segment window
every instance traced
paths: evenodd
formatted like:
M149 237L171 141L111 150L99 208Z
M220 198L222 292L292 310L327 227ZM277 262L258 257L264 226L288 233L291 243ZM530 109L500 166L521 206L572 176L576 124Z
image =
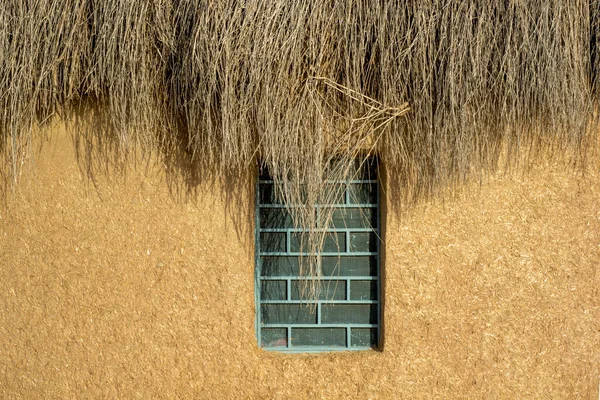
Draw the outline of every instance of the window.
M380 334L380 291L379 188L376 173L376 166L374 160L357 179L345 182L336 182L344 195L330 204L319 204L315 207L317 213L325 207L333 207L332 223L327 232L322 252L321 279L318 294L307 299L302 296L303 280L309 278L300 276L299 257L302 253L298 237L303 227L294 227L285 205L277 203L274 194L274 183L267 173L262 173L258 183L256 205L256 264L257 332L259 346L265 349L284 351L317 351L369 349L378 346Z

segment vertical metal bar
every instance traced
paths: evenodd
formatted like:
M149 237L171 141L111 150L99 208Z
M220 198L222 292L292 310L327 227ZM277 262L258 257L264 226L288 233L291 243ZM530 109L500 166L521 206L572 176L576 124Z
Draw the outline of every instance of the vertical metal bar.
M345 190L344 199L345 203L344 204L346 205L350 204L350 185L352 185L348 182L346 182L346 186Z
M381 256L381 242L383 239L381 236L381 216L380 184L381 180L379 176L379 170L377 167L377 173L375 186L376 188L376 198L377 202L376 206L377 224L376 230L377 244L376 248L377 252L376 258L377 288L377 347L381 342L381 315L382 311L381 309L382 305L381 296L381 268L380 264Z
M292 339L291 332L291 326L288 325L286 329L287 329L287 340L286 342L288 350L290 347L291 349L291 343Z
M256 315L255 326L257 341L259 347L262 347L261 334L261 330L260 326L261 322L260 291L261 263L260 252L260 189L259 177L257 177L255 188L255 216L254 220L255 244L255 272L254 282Z
M351 343L351 329L348 325L346 328L346 346L349 350L350 349L352 344Z
M321 225L321 208L317 206L316 208L317 220L317 227L319 228L323 227Z
M350 253L350 231L347 230L344 232L345 236L345 251L346 253Z
M286 235L286 250L285 252L288 257L291 250L291 230L287 228ZM286 295L287 300L291 300L291 280L289 277L287 280L286 286L287 296Z
M346 299L348 302L351 298L351 292L350 294L351 288L351 283L350 279L346 279Z
M321 325L321 319L322 305L320 301L317 304L317 324L320 325Z

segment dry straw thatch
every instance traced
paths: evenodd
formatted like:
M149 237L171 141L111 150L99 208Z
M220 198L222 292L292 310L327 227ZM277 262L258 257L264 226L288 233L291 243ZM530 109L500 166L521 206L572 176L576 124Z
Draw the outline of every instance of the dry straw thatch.
M166 167L191 177L243 175L259 158L280 184L280 194L288 204L302 201L309 206L295 215L298 224L317 226L310 205L332 195L323 182L353 175L351 159L376 153L387 167L394 187L402 187L404 199L415 199L466 178L473 172L496 166L503 148L509 157L525 143L540 148L572 149L583 160L594 132L596 103L600 92L600 0L499 1L473 0L374 1L370 0L220 0L4 0L0 8L0 152L3 156L0 170L8 183L14 179L34 127L55 117L78 122L76 132L83 158L93 167L98 160L123 160L134 148L160 155Z

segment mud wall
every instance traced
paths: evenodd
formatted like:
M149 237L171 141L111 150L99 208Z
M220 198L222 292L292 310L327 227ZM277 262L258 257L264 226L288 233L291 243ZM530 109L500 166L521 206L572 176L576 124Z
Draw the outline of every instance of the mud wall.
M139 166L124 179L86 178L78 168L70 139L59 126L38 156L28 159L18 188L0 208L0 398L356 398L473 397L500 398L598 398L600 364L600 175L592 170L582 178L558 163L547 162L524 175L498 176L481 186L474 184L455 197L420 205L402 215L386 212L384 280L384 343L381 351L285 355L259 350L254 331L252 184L241 179L238 195L231 197L217 186L199 188L198 195L185 201L173 195L159 169Z

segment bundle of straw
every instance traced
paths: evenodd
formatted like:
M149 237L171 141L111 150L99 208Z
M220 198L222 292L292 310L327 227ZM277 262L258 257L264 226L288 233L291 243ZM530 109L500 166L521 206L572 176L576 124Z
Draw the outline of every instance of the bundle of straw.
M556 149L573 149L582 160L595 134L596 106L600 91L600 0L549 0L544 2L473 0L374 1L370 0L3 0L0 13L0 172L10 186L35 128L56 116L76 123L77 140L89 167L97 160L122 160L136 148L161 155L167 168L205 176L244 174L258 160L272 172L285 203L307 205L294 216L298 225L315 226L311 205L331 198L326 180L350 178L354 161L377 153L410 200L431 194L478 171L496 166L503 148L512 156L524 144Z

